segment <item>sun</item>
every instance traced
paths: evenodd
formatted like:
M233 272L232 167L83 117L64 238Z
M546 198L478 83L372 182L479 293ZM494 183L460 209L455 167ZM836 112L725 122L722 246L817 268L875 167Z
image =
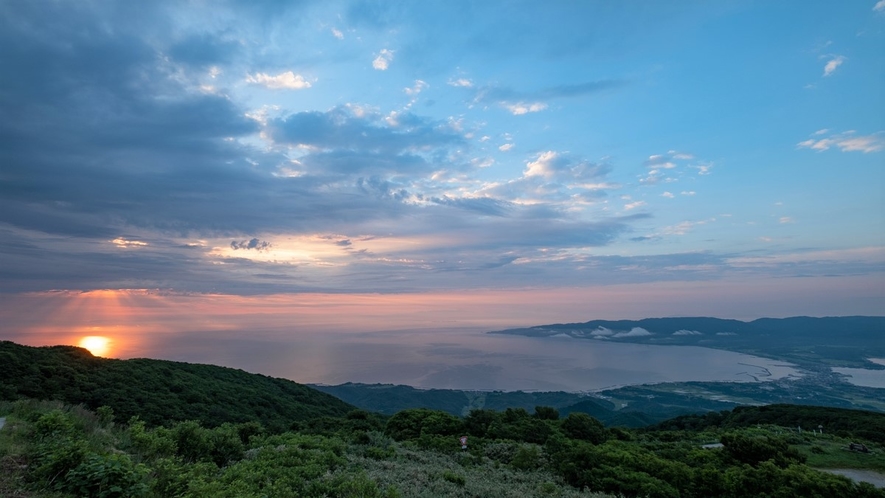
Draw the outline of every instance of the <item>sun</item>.
M88 350L95 356L104 356L109 350L111 341L109 338L101 336L84 336L79 342L78 346Z

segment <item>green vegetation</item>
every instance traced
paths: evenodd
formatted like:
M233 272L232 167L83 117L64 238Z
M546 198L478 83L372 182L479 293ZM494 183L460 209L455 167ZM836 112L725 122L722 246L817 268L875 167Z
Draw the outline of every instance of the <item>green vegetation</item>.
M0 413L8 413L9 424L0 433L0 461L8 472L0 478L1 495L55 498L86 497L301 497L512 497L542 496L603 498L607 495L575 490L551 472L540 468L541 448L536 446L517 447L509 465L481 455L481 448L471 453L448 450L453 441L432 431L447 431L445 423L462 421L441 412L403 414L401 428L416 424L426 429L423 434L399 443L385 433L382 420L358 410L340 419L326 419L322 434L313 433L317 428L273 434L254 423L229 424L209 429L194 421L177 422L166 427L149 428L136 417L127 425L115 424L105 408L103 416L84 409L53 402L19 401L0 406ZM436 450L421 447L437 445ZM389 428L396 432L396 421Z
M845 438L855 437L885 445L885 415L873 412L826 407L819 407L788 405L767 405L755 407L738 407L733 410L701 415L688 415L677 417L654 426L649 430L702 430L715 427L724 428L743 428L762 425L774 425L791 428L799 434L802 427L806 433L812 430L817 430Z
M217 426L227 422L238 423L255 421L275 431L289 430L296 423L325 416L340 417L355 408L334 397L294 382L223 367L147 359L115 360L94 357L85 349L70 346L32 347L23 346L7 341L0 341L0 401L13 401L17 399L54 399L73 405L81 404L94 410L107 405L122 421L137 415L149 425L159 425L175 421L198 420L206 426Z
M9 424L0 433L0 461L8 472L0 480L0 489L8 496L53 497L344 497L522 497L531 496L584 497L621 496L676 497L836 496L885 497L885 490L812 469L806 459L819 466L833 451L848 454L846 438L805 432L801 435L775 425L740 428L705 428L701 431L658 428L641 430L607 429L589 415L573 413L562 419L550 407L537 407L533 414L519 408L503 411L477 410L462 419L443 412L424 409L405 410L385 421L360 410L303 430L272 434L254 422L207 428L192 420L151 428L135 417L126 425L115 423L108 408L96 413L54 402L20 401L0 406L0 413L8 413ZM863 455L872 470L885 468L885 447L865 440L872 453ZM721 440L722 449L702 449L701 442ZM469 435L468 450L460 449L459 434ZM845 456L833 463L845 468L850 462Z

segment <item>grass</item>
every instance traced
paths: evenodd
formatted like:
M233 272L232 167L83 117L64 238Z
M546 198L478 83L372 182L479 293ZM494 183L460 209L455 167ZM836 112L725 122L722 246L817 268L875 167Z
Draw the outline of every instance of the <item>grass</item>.
M877 448L868 454L847 450L847 442L822 442L814 445L800 445L796 447L807 459L807 465L816 468L839 468L873 470L885 473L885 453L881 448Z
M837 468L872 470L885 473L885 450L882 446L864 442L870 450L870 453L864 453L848 450L850 440L826 434L802 436L803 442L794 446L799 452L807 458L806 464L811 467L832 469Z
M395 443L396 456L390 459L380 460L362 457L350 452L347 457L351 465L364 470L370 478L378 482L382 487L393 486L403 498L470 497L479 496L493 498L551 497L564 498L613 498L612 495L577 490L563 483L549 472L539 471L515 470L484 457L480 458L467 454L446 455L430 451L410 449Z

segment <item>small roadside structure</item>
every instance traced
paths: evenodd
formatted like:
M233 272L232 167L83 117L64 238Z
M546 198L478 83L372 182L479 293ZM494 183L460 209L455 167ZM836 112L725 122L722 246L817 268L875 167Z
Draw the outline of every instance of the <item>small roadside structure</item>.
M723 444L718 442L716 443L712 443L700 445L704 449L709 449L722 448Z

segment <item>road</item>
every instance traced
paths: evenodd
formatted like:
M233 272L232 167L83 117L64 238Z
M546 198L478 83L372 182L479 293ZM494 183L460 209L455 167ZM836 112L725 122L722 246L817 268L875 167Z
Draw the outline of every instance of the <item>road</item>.
M853 469L818 469L823 471L844 476L856 481L864 481L880 488L885 488L885 475L874 471Z

